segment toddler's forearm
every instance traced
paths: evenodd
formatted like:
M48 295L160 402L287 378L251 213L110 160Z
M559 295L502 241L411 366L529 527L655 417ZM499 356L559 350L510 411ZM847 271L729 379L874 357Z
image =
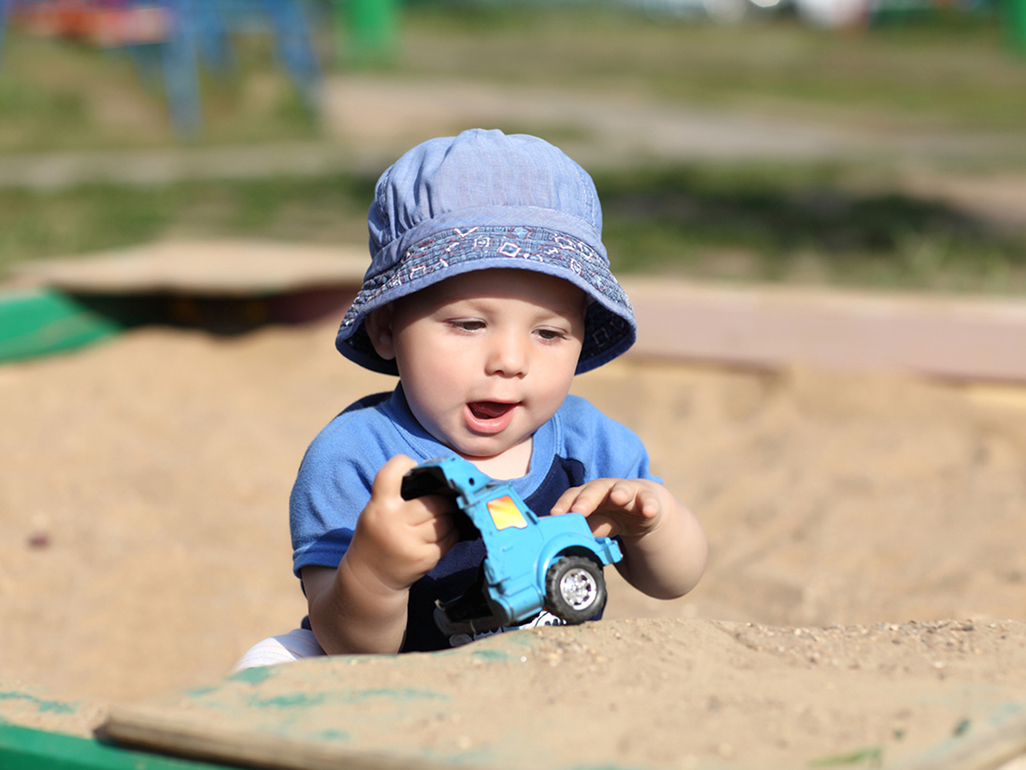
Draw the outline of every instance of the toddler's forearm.
M708 548L705 534L697 519L690 510L667 491L663 490L666 496L666 513L656 529L638 538L621 538L625 557L616 567L626 580L639 590L655 598L672 599L685 595L696 586L704 572L707 560Z
M338 569L315 573L311 581L307 580L308 567L303 570L304 583L307 592L311 627L321 646L329 654L396 654L404 641L407 619L408 591L398 591L381 584L354 559L352 563L344 557Z

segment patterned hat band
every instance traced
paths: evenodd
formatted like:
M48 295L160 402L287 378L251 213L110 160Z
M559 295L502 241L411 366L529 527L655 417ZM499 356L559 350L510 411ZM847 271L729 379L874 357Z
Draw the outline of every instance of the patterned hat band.
M474 227L449 227L423 238L407 249L398 264L367 280L343 319L336 341L339 351L358 364L378 372L398 375L395 361L379 358L362 323L372 310L450 277L477 270L495 268L533 270L566 280L578 287L591 298L585 317L585 337L576 373L588 371L618 356L633 344L636 334L633 310L626 294L609 270L606 258L585 241L562 232L542 227L489 225Z

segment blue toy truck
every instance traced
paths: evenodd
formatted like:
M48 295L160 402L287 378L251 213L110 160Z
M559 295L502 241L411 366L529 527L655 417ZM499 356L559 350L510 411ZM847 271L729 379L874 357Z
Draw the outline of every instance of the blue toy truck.
M454 455L421 463L403 478L402 495L406 500L425 495L440 495L454 498L458 511L455 515L461 539L482 538L487 553L477 580L463 595L446 602L437 602L434 619L444 634L478 633L523 623L545 609L573 625L595 617L605 606L606 592L602 568L623 558L616 540L592 535L584 515L574 513L540 517L530 510L508 482L493 481L466 460Z

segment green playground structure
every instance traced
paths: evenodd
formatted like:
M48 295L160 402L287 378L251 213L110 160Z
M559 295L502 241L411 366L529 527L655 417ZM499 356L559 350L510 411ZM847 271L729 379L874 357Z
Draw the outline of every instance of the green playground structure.
M124 329L124 324L107 314L103 313L68 295L51 289L34 289L0 294L0 363L68 351L112 337Z
M1008 45L1019 53L1026 54L1026 0L1003 0L1003 4L1005 36Z
M202 770L221 766L124 749L95 740L23 727L0 722L0 767L4 770Z
M336 44L340 60L362 66L386 63L394 56L397 44L400 9L400 0L350 0L346 2L335 0L333 4L336 12L335 28L337 32Z

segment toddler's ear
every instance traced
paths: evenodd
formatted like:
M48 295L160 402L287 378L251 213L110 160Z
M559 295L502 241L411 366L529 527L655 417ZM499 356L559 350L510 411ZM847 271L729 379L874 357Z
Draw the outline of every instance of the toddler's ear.
M389 303L372 311L365 317L364 326L369 338L376 352L382 359L391 360L395 358L394 341L392 328L393 312L393 304Z

